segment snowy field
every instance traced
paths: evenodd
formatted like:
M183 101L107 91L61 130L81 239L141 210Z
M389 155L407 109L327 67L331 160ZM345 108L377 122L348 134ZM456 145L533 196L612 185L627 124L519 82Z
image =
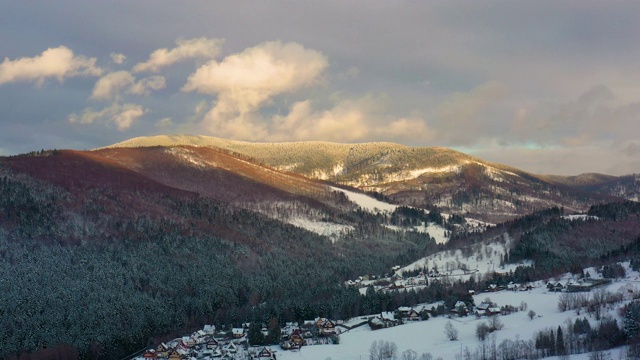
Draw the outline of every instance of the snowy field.
M473 276L483 275L488 272L505 273L515 270L518 265L531 266L531 262L525 262L514 264L507 264L501 267L500 265L510 245L511 239L504 238L502 243L495 243L485 244L481 243L474 245L471 249L464 251L459 249L439 252L418 260L400 269L398 273L426 268L430 270L436 266L441 276L451 276L455 281L459 280L466 281Z
M342 334L340 344L336 345L327 345L307 346L296 352L278 350L278 360L301 359L325 359L330 358L334 360L359 359L368 359L371 343L378 340L393 341L397 346L399 355L408 348L419 353L431 353L435 358L455 359L466 346L472 353L481 344L476 337L476 327L481 322L487 322L486 318L478 319L474 316L449 318L442 316L424 321L373 331L366 325ZM528 305L526 310L499 317L504 325L503 329L493 333L498 344L504 339L517 340L530 340L538 330L555 329L559 326L565 326L567 321L586 316L593 324L597 322L583 311L579 317L575 311L560 312L557 305L560 293L549 292L543 282L537 282L533 290L522 292L505 291L478 294L473 298L477 305L489 298L499 306L510 305L518 307L524 302ZM637 272L629 271L626 279L614 282L605 288L612 293L620 291L626 295L629 289L638 290L640 279ZM450 321L459 332L459 339L451 342L444 333L445 324ZM617 359L620 349L611 350L611 359ZM571 359L588 359L588 355L571 355ZM609 310L608 315L614 318L619 318L615 310ZM529 309L537 314L532 320L528 316ZM565 278L556 280L566 281L570 278L568 274Z
M334 191L341 192L345 194L349 200L359 206L364 210L373 213L388 212L391 213L399 206L380 201L368 195L355 192L335 187L329 187Z

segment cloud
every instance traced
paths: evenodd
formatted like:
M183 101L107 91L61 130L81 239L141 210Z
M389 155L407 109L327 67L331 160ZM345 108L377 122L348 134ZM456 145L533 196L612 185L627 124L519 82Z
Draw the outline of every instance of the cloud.
M548 102L541 102L519 110L511 127L511 134L503 134L521 142L532 142L542 145L561 145L571 147L577 147L604 141L624 142L637 139L640 134L637 130L637 120L640 115L640 102L635 101L629 102L621 101L610 88L602 85L595 85L573 100L552 103Z
M91 97L90 98L94 100L113 100L122 90L131 86L134 84L135 79L128 71L118 71L116 72L109 73L98 80L94 86Z
M381 139L400 139L408 141L426 141L433 140L436 135L435 131L429 128L424 120L419 118L400 118L391 121L386 125L384 125L376 129L375 134Z
M123 64L127 57L124 54L112 52L110 55L111 61L116 64Z
M127 104L124 106L112 116L112 120L116 123L118 130L122 131L130 128L133 122L145 114L145 110L139 105Z
M271 135L265 140L276 141L309 140L318 140L351 142L377 140L423 141L432 139L435 133L429 129L425 121L417 117L413 118L394 118L388 111L379 97L371 96L367 96L357 99L340 100L331 108L327 110L314 110L311 101L305 101L297 102L292 105L288 114L284 116L277 115L272 118Z
M640 144L635 142L632 142L628 144L622 149L622 153L626 154L627 156L634 157L640 157Z
M150 92L162 89L166 87L166 82L164 77L159 75L144 78L136 82L135 77L126 71L118 71L109 73L98 80L94 86L90 99L108 101L119 99L121 93L125 91L130 94L141 96L148 96Z
M286 116L277 116L273 118L274 127L273 134L269 137L274 140L320 140L343 141L356 141L364 139L368 134L370 130L365 118L365 112L356 102L346 101L340 103L330 110L318 111L313 112L310 101L302 101L294 104Z
M508 92L508 87L503 83L495 81L491 81L475 87L472 91L466 93L460 92L452 94L439 106L434 119L434 125L445 143L452 145L467 145L475 143L479 137L490 131L484 122L483 112L493 106L505 99Z
M219 55L224 40L220 39L210 39L202 37L188 40L180 39L176 41L177 46L170 50L166 48L158 49L154 51L146 62L139 63L133 67L133 72L158 72L160 69L188 59L197 58L212 59Z
M141 105L133 104L127 104L121 105L114 102L112 105L101 110L97 111L91 108L87 108L79 115L74 113L69 116L68 120L70 123L86 125L98 122L110 122L114 123L119 131L123 131L129 129L133 123L147 112Z
M129 93L136 95L149 95L151 91L156 91L162 89L166 87L166 79L162 76L153 76L144 78L132 85L130 89L129 88Z
M79 76L98 76L102 74L102 69L96 66L96 58L89 58L82 56L75 56L72 50L64 46L60 46L56 48L50 48L42 52L41 55L29 58L26 57L14 60L7 58L0 64L0 84L22 81L28 82L33 81L38 85L42 85L47 78L56 78L61 83L65 78Z
M155 127L156 125L156 127L164 129L173 127L175 125L173 121L170 117L166 117L156 122Z
M274 96L309 86L317 82L319 77L328 65L326 57L316 50L308 49L296 43L282 43L277 41L263 43L227 57L220 62L213 60L197 69L188 79L182 90L186 92L197 92L210 95L217 95L216 103L203 119L203 126L211 132L221 135L246 138L248 133L253 138L266 136L266 129L264 124L253 121L254 113Z

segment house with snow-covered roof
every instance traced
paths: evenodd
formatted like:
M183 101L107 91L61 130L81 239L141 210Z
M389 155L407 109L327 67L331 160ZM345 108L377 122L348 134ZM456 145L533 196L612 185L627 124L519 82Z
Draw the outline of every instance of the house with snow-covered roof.
M261 360L275 360L276 358L274 351L266 347L265 347L258 353L257 353L254 359Z
M407 320L412 321L418 321L422 319L418 311L417 310L412 308L407 314L406 316Z
M239 339L237 338L242 338L245 334L245 329L243 328L232 328L232 334L234 338Z

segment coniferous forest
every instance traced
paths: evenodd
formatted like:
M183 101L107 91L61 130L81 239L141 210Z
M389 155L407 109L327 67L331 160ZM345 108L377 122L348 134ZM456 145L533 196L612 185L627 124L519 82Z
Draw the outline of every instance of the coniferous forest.
M0 357L11 358L30 353L36 358L121 358L142 347L211 324L227 328L253 320L261 323L299 321L321 316L338 319L393 310L400 306L443 300L442 314L459 300L469 301L468 289L485 289L489 283L506 284L511 281L528 281L590 265L599 265L621 258L634 258L638 253L638 226L640 210L636 202L621 202L592 206L586 219L565 218L563 208L544 209L481 231L460 232L461 216L443 217L434 206L428 214L403 206L385 218L357 208L322 205L323 211L335 221L351 225L350 230L333 239L275 220L257 212L190 192L168 187L110 165L87 163L61 152L34 156L36 161L58 157L66 167L79 163L88 172L78 177L69 176L64 170L51 165L44 176L35 176L27 171L18 171L13 158L0 165L0 315ZM363 295L341 283L363 274L385 274L396 264L407 264L436 251L463 248L499 237L506 233L516 240L505 262L533 259L536 265L503 275L490 274L480 283L472 281L450 284L434 283L422 290L377 292L370 289ZM430 235L413 231L395 231L384 225L412 226L424 222L436 222L452 232L450 243L438 246Z

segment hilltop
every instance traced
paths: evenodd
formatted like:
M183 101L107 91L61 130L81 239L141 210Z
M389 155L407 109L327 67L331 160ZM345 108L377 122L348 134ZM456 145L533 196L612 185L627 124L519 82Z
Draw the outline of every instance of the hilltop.
M446 212L465 215L490 222L500 222L541 209L557 205L573 212L585 212L592 203L615 201L616 197L601 188L593 188L616 179L605 175L594 174L572 177L536 175L510 166L489 162L451 149L439 147L411 147L387 142L350 144L323 142L255 143L202 136L178 135L173 136L163 135L136 138L112 145L106 148L183 147L216 148L277 170L359 189L363 191L381 193L395 203L426 208L436 206Z

